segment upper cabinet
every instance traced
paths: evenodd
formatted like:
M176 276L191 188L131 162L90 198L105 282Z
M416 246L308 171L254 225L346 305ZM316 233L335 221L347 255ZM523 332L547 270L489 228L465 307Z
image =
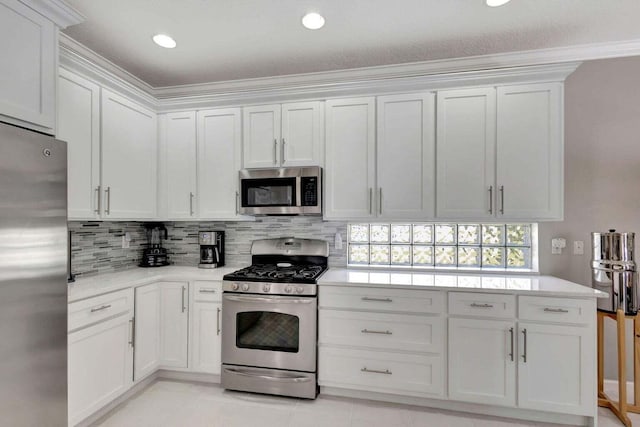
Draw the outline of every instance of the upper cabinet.
M0 45L0 56L2 60L2 78L0 78L0 120L49 134L55 134L56 112L56 86L58 43L58 29L81 22L81 18L77 13L61 2L56 2L55 8L65 9L65 20L61 20L60 16L50 17L46 15L49 11L47 6L48 0L38 2L10 0L0 0L0 38L6 41Z
M314 101L285 104L248 107L243 108L243 168L262 168L286 166L322 166L322 111L320 102Z

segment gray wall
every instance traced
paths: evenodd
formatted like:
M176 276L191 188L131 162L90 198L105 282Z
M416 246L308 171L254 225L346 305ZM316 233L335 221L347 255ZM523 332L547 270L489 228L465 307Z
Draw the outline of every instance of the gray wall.
M590 263L591 254L590 231L605 231L612 228L622 231L640 232L640 57L585 62L567 80L565 86L565 210L563 222L539 223L539 260L541 272L590 286ZM606 378L616 378L615 330L613 322L606 322L606 335L605 374ZM551 255L551 237L563 237L567 239L567 247L562 255ZM585 241L585 255L572 254L573 240ZM628 333L628 338L630 347L632 334ZM627 322L629 333L632 323ZM627 361L631 364L631 352Z

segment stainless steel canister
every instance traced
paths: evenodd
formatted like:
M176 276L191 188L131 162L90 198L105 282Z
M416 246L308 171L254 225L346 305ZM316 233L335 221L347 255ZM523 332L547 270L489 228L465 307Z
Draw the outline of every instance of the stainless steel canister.
M626 314L635 315L638 311L639 304L638 300L637 277L636 265L634 259L634 233L621 233L612 229L607 232L592 232L593 249L592 272L592 287L609 294L608 298L599 298L597 304L599 310L609 312L616 312L618 308L622 308Z

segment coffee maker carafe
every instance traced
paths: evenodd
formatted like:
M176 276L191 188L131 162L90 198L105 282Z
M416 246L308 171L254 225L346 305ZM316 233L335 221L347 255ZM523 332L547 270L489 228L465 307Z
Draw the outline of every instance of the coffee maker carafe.
M148 242L147 248L143 252L142 262L138 265L141 267L159 267L169 265L167 251L166 249L162 247L162 240L168 238L167 228L161 223L145 223L145 225Z
M200 268L216 268L224 266L224 231L199 231L200 257L200 262L198 266Z

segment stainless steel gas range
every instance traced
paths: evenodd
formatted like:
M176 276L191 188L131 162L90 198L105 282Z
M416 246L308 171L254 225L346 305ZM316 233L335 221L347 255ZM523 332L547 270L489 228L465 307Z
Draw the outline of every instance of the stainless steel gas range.
M328 243L320 240L289 238L254 240L251 251L253 265L223 276L222 366L221 382L223 387L229 389L314 399L317 395L317 280L327 268L328 252Z

